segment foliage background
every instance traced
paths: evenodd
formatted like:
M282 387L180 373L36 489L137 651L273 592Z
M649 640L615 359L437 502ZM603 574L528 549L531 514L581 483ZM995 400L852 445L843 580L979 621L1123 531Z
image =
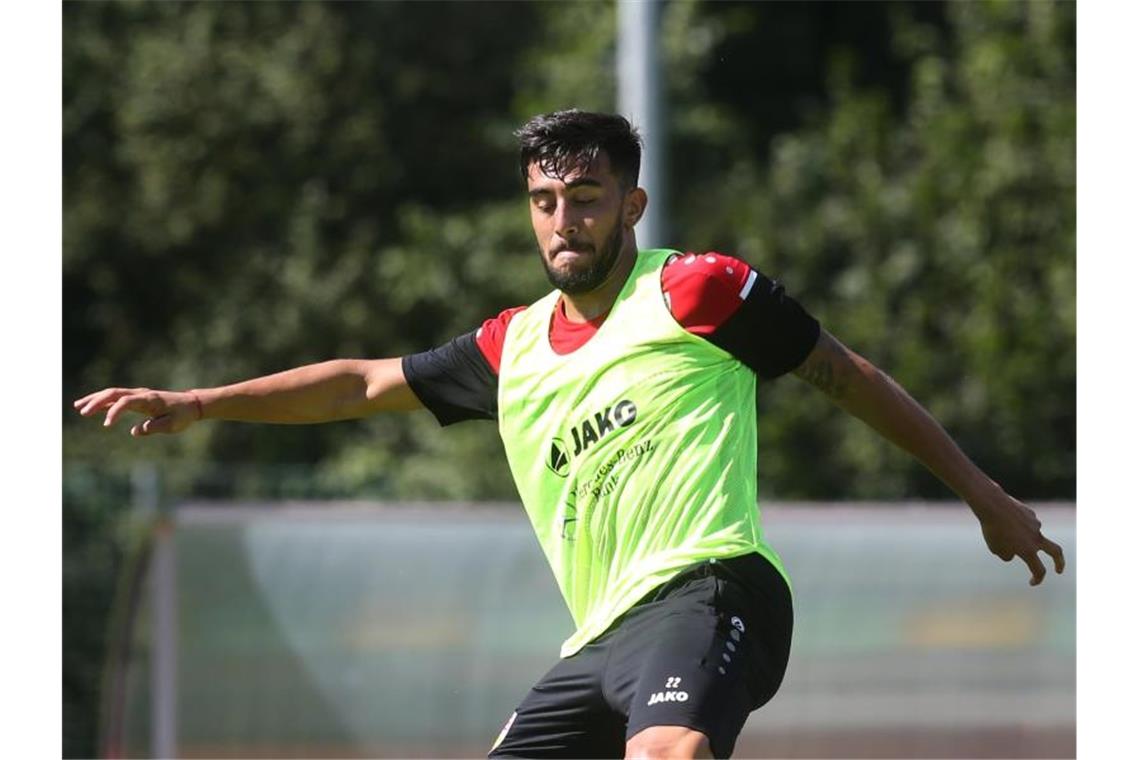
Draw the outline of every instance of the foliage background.
M614 109L615 17L613 3L191 3L93 2L64 4L63 112L64 748L66 757L95 754L100 677L115 581L132 550L129 475L139 461L160 466L165 494L471 499L515 498L493 425L469 423L442 431L426 413L314 427L199 425L181 437L140 442L74 416L69 400L106 385L204 387L338 356L392 356L433 346L545 291L515 167L513 129L531 115L560 108ZM736 253L778 279L839 338L885 368L931 410L990 475L1025 500L1075 498L1075 4L1047 2L895 3L709 3L668 0L660 32L668 94L671 221L675 248ZM792 499L949 497L935 478L792 379L760 388L760 494Z

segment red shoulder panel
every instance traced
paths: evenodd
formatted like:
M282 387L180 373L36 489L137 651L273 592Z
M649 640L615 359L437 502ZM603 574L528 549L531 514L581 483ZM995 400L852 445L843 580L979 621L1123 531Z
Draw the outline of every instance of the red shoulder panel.
M694 334L710 335L734 314L743 302L756 278L754 270L745 262L735 257L713 252L700 254L688 253L675 258L664 267L662 274L662 288L673 315L681 325Z
M502 353L507 327L514 315L524 310L525 305L504 310L495 317L485 321L476 333L476 343L496 376L499 372Z

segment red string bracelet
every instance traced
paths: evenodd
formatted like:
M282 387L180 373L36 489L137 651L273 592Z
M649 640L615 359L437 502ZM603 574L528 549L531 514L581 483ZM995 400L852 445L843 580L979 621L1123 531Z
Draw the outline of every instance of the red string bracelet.
M193 399L195 403L198 412L197 421L203 419L204 415L202 404L200 400L196 394L192 391L189 392Z

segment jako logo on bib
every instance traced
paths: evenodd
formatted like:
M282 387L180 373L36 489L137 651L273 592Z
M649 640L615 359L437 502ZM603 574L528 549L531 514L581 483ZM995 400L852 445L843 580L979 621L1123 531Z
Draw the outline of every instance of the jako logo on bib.
M570 431L573 442L572 454L561 437L552 439L547 455L546 466L559 477L568 477L571 456L578 456L607 435L616 429L630 426L636 421L637 407L631 400L625 399L601 411L594 413L572 427Z

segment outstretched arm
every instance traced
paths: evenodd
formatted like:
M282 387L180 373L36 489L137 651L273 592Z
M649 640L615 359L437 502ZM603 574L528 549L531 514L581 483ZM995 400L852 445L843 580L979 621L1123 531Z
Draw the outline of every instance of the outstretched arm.
M936 420L894 380L822 329L816 346L795 373L828 395L835 403L920 461L968 504L979 520L988 549L1006 562L1019 556L1032 572L1031 585L1038 585L1047 573L1037 553L1043 551L1053 559L1056 572L1061 573L1065 565L1062 548L1041 534L1041 524L1032 510L1006 493L965 455Z
M170 391L145 388L109 388L87 395L73 403L83 417L105 412L104 426L111 426L126 412L142 413L147 418L130 428L134 436L181 432L198 420L207 418L250 422L294 424L315 423L359 418L379 412L419 409L421 404L408 385L399 358L373 360L341 359L300 367L227 386L186 391Z

